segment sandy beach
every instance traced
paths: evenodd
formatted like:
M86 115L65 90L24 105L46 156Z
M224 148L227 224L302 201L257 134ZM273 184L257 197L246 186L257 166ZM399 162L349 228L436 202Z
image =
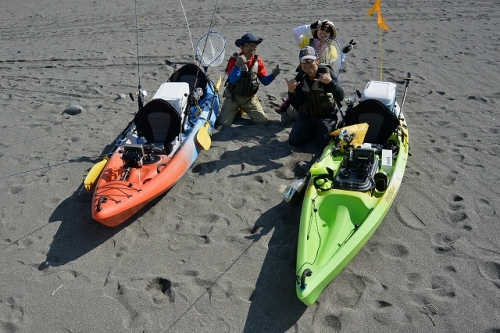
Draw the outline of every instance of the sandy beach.
M137 0L137 31L134 1L5 1L0 12L0 115L0 332L500 332L500 182L499 89L500 13L498 1L451 2L382 0L382 14L391 30L380 33L375 16L366 17L375 0L339 3L278 0L241 3L224 0L173 1ZM401 188L391 209L369 242L309 308L299 301L295 292L295 266L300 207L292 207L282 200L282 189L304 173L298 165L312 159L311 147L294 148L287 144L292 118L274 111L286 95L285 78L293 78L298 62L298 48L293 42L292 28L323 18L334 21L342 46L355 36L359 44L349 53L339 79L348 97L374 79L398 83L397 100L401 101L407 71L413 76L403 109L409 126L411 153ZM213 133L211 149L202 152L190 171L171 190L130 221L115 228L105 227L91 219L91 195L81 187L88 170L109 151L114 139L130 121L138 106L126 96L137 91L139 82L151 98L158 87L182 64L194 61L193 45L210 27L228 38L224 64L207 70L213 81L224 75L225 63L237 49L233 42L248 31L264 39L257 52L265 61L269 72L277 63L282 70L277 80L257 92L270 122L257 126L238 118L230 129ZM70 105L81 105L84 110L75 116L63 112Z

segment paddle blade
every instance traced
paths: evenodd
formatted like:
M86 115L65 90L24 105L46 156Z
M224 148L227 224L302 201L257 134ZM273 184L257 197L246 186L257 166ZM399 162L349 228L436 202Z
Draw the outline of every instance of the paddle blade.
M107 163L109 159L106 155L101 161L97 163L91 168L84 181L84 185L85 189L89 192L93 187L98 179L102 171Z
M287 186L284 191L283 196L284 201L288 203L292 206L295 207L299 206L302 202L305 194L306 186L310 177L306 176L302 178L297 180L296 180Z
M210 124L209 122L206 122L204 126L205 127L200 128L196 136L196 139L199 144L204 150L208 150L210 147L211 143L211 139L210 135L208 131Z
M215 92L218 93L219 91L220 86L222 82L222 76L220 76L216 84L215 88Z

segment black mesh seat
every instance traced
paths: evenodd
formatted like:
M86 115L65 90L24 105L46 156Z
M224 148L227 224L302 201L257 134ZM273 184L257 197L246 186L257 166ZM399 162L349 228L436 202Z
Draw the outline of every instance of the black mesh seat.
M347 110L345 116L345 126L361 123L368 123L369 127L365 137L364 142L370 143L383 144L388 140L391 135L396 129L399 124L399 121L396 115L387 108L384 104L377 100L369 99L361 102L353 108Z
M206 86L208 82L208 78L201 68L194 64L186 64L172 74L169 79L170 82L188 82L189 86L191 92L198 87L203 89L203 93L206 94Z
M171 142L180 134L181 128L181 117L171 104L162 99L153 99L144 106L135 116L135 122L138 133L146 139L148 143L153 144L157 147L162 147L168 155L172 148Z

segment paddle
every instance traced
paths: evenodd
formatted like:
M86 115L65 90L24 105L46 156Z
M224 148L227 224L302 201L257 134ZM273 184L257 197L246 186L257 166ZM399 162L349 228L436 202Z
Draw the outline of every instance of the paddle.
M288 202L291 206L295 207L299 206L303 199L305 194L305 190L309 181L310 174L308 171L307 175L300 179L294 181L286 187L283 193L284 202Z
M199 39L196 45L196 55L206 73L209 66L217 66L221 64L224 59L224 53L226 46L226 39L220 32L210 31ZM196 136L196 140L204 150L209 150L211 143L211 138L209 132L210 124L209 120L212 114L215 100L218 97L214 94L218 94L222 79L221 76L215 86L210 111L205 124L198 132Z
M132 134L136 127L133 119L122 132L114 141L114 145L109 154L106 154L101 161L97 162L89 171L84 181L84 186L87 191L90 192L95 184L106 164L109 159L108 155L111 155L118 147L122 146L131 134ZM142 101L139 102L140 106L143 103L142 100L143 97L138 98ZM141 94L145 94L145 92L141 92Z
M104 167L109 159L107 156L104 156L102 160L94 165L90 170L85 179L83 183L85 188L88 192L92 189L96 182Z
M208 133L210 126L210 122L207 120L203 127L199 130L196 136L196 140L204 150L208 150L210 148L211 144L211 138L209 132ZM220 76L219 79L215 87L212 102L211 109L211 113L212 111L215 100L218 97L214 94L218 94L220 86L222 79ZM210 114L207 119L209 119L211 115L212 114Z

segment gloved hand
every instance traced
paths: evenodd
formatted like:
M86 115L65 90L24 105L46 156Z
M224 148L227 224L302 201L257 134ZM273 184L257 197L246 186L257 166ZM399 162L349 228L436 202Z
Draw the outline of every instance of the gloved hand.
M347 53L352 50L355 45L357 45L357 41L353 39L351 39L351 41L345 46L344 47L342 50L342 52L346 54Z
M236 61L235 66L240 67L246 64L247 60L245 56L243 55L239 55L236 59Z
M321 21L319 20L315 22L310 25L310 29L313 30L317 30L321 23Z
M272 71L272 76L275 78L279 75L281 70L280 69L278 64Z

